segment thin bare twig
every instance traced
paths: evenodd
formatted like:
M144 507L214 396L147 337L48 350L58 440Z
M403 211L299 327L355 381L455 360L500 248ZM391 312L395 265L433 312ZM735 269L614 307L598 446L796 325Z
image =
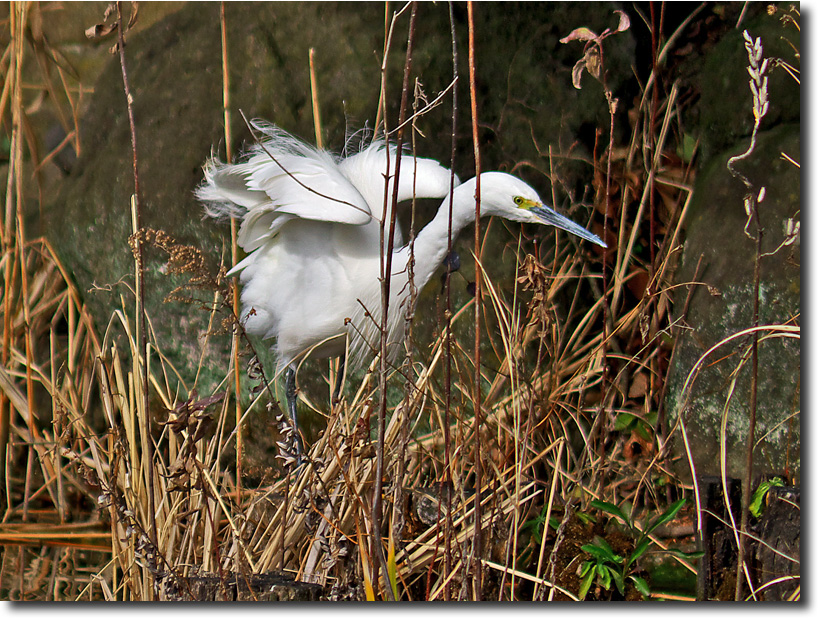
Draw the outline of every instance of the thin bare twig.
M452 397L452 304L451 277L447 276L445 282L446 307L444 329L446 350L444 372L444 486L445 495L444 504L444 577L447 578L452 569L451 533L452 529L452 497L453 481L450 424ZM448 204L447 237L447 257L451 258L453 249L452 228L452 216L454 189L458 102L457 88L452 89L451 145L450 160L450 186ZM452 1L448 5L452 49L453 83L457 84L459 78L457 41ZM444 599L448 601L451 597L451 585L448 579L444 592Z
M387 223L382 216L381 235L381 294L382 310L381 315L379 383L380 397L378 412L378 434L376 449L376 461L372 512L371 553L374 554L372 584L378 586L379 579L379 567L383 568L386 577L388 573L381 536L382 499L384 461L384 445L386 428L388 359L387 357L390 290L393 254L396 228L399 181L402 158L400 155L403 144L403 128L397 133L395 170L392 196L388 198L392 203L388 230L385 230ZM399 125L403 124L406 118L409 93L409 79L412 62L412 54L416 22L417 4L413 1L409 20L406 57L405 61L399 117ZM388 598L394 600L394 595L389 582L385 588Z
M764 199L765 187L756 192L752 182L735 167L738 162L747 158L754 152L758 133L762 119L768 111L767 69L770 61L764 58L761 38L754 39L744 30L745 47L749 58L750 88L752 92L752 103L754 122L750 145L745 152L728 160L727 167L731 174L742 181L747 190L744 200L744 206L747 218L744 233L754 241L755 251L753 286L754 293L752 319L752 327L759 327L760 291L760 265L762 257L762 243L764 231L760 221L759 204ZM742 487L741 534L739 540L735 597L737 601L743 599L741 574L745 568L745 560L749 522L753 475L755 434L758 396L758 357L759 335L758 331L753 331L751 347L751 367L749 413L749 424L746 451L746 459ZM752 221L756 234L747 233Z
M481 328L482 282L480 241L481 235L480 217L481 213L481 184L480 180L481 168L480 148L478 132L478 122L476 80L474 4L471 0L467 3L469 30L469 76L472 128L476 181L474 239L475 270L474 339L474 369L473 402L475 418L473 435L475 454L475 496L474 500L475 518L473 545L473 596L475 601L482 600L482 527L481 506L482 482L481 441L482 411L480 358Z
M239 361L239 356L241 341L240 329L234 329L232 337L232 347L231 354L233 365L235 398L236 448L236 475L237 493L241 495L243 469L242 460L244 449L243 434L241 420L243 413L241 403L241 375ZM224 0L220 4L220 22L222 61L222 83L224 122L225 154L225 160L228 164L232 162L233 156L231 121L230 83L227 38L227 24ZM237 264L239 259L238 244L238 219L232 216L230 221L231 243L231 261L233 265ZM240 316L240 297L238 287L231 287L233 312L236 317Z
M137 314L140 378L140 393L144 413L143 422L143 446L147 461L147 478L150 518L150 534L152 543L157 546L156 512L154 491L153 440L151 436L151 424L149 408L147 356L148 342L144 301L145 297L144 279L145 275L143 249L143 241L138 233L143 229L139 182L136 129L133 108L133 97L127 73L125 55L125 27L122 10L122 2L116 2L117 18L117 36L119 57L127 108L131 141L134 183L134 195L133 199L136 241Z

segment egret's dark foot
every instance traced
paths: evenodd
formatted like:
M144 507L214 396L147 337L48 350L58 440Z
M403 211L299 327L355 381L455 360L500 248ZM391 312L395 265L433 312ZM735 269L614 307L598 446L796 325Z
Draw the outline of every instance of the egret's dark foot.
M297 422L296 393L297 393L296 384L296 372L294 366L289 366L285 373L285 393L287 404L287 413L292 425L293 435L297 457L297 466L303 462L303 446Z
M332 404L335 405L340 401L340 397L342 385L344 381L344 375L346 363L346 356L340 357L338 371L336 376L336 380L332 398Z

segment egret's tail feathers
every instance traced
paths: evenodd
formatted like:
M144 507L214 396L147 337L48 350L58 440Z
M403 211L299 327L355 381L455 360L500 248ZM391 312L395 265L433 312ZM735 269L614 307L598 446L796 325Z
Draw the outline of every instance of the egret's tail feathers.
M212 158L206 164L204 170L204 181L195 191L195 195L204 205L207 216L215 219L242 218L252 206L258 202L258 197L246 188L245 174L233 166Z

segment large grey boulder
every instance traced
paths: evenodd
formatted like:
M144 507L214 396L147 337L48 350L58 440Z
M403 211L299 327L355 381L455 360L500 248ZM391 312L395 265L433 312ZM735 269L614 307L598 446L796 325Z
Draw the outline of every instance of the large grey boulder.
M742 202L746 187L725 169L728 158L745 151L748 141L714 158L698 177L687 225L683 263L676 280L681 283L692 282L700 259L702 266L698 281L708 286L694 285L689 308L676 344L675 361L670 373L667 409L683 415L698 475L720 475L720 444L725 444L728 476L742 478L746 465L745 451L748 438L751 364L747 362L740 372L733 396L727 406L732 377L749 346L750 337L735 339L708 356L689 393L681 389L701 355L718 342L753 325L755 243L744 232L746 217ZM774 474L798 477L800 473L800 437L801 351L799 339L769 338L759 344L759 395L756 419L754 469L758 475ZM780 156L781 151L798 158L800 150L800 126L786 125L760 134L754 155L736 166L758 187L766 187L766 197L759 207L764 234L763 252L772 252L784 240L788 219L800 219L800 170ZM799 242L761 259L760 324L799 324L801 287ZM688 290L683 287L677 297L676 312L681 313ZM682 447L678 440L677 451L682 457L681 467L687 466Z
M669 368L666 410L678 414L687 396L691 405L683 413L698 475L719 476L721 442L726 448L728 476L744 478L750 411L750 362L741 370L730 405L725 409L732 375L748 345L748 338L733 341L709 356L690 393L682 393L683 384L700 356L715 343L752 326L754 243L744 232L746 218L743 203L746 187L726 169L726 160L747 150L754 121L743 29L754 39L761 38L766 58L779 58L799 67L800 32L792 23L779 19L788 7L771 16L762 5L750 5L740 28L729 29L702 58L692 57L682 71L701 96L685 116L687 125L701 141L701 160L690 211L685 224L685 248L676 281L680 285L694 280L697 264L702 259L699 281L709 287L695 284L676 346L673 366ZM782 158L783 153L800 162L800 84L779 67L768 74L769 109L762 121L756 152L736 166L757 188L766 187L766 197L759 207L764 234L764 252L770 252L783 241L788 219L801 220L800 169ZM799 339L767 339L760 345L758 402L754 467L755 477L774 474L799 478L800 470L800 437L801 351ZM800 247L798 242L762 260L760 324L800 323L801 301ZM675 449L681 473L688 478L687 456L677 434ZM675 316L681 318L689 288L681 285L675 296Z

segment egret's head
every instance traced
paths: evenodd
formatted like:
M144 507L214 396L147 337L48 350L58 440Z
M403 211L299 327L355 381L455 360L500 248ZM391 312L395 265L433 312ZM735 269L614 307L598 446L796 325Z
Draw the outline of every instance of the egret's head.
M516 221L552 225L605 248L605 243L598 237L573 221L561 215L543 203L533 188L516 177L501 172L489 172L481 175L481 209L483 214L497 216Z

